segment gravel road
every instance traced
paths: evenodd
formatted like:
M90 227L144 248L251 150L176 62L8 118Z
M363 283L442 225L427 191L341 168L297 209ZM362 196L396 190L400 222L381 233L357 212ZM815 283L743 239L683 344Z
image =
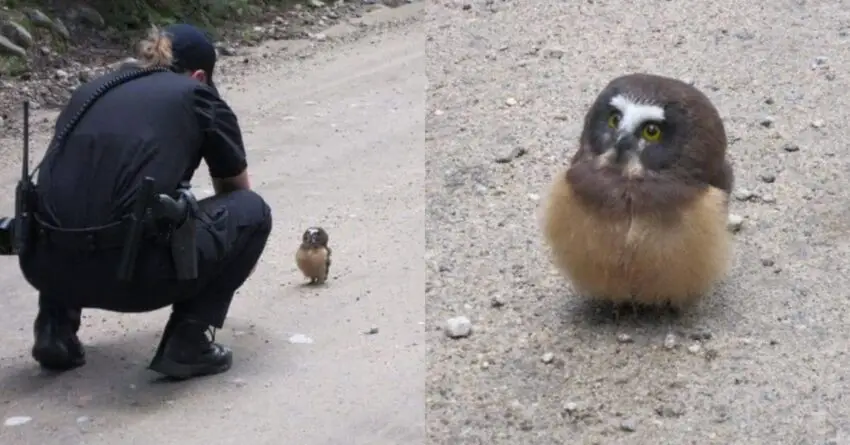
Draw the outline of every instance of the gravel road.
M840 1L692 2L648 0L625 3L601 0L575 2L487 0L429 2L427 55L430 86L426 120L428 435L432 444L538 445L571 444L751 444L850 445L850 389L845 376L850 368L850 203L847 192L850 157L846 152L850 81L850 13ZM715 102L725 120L738 183L731 211L745 219L736 239L736 258L729 278L694 310L679 318L627 317L617 322L576 296L549 262L539 223L547 186L575 149L586 108L610 79L631 71L647 71L691 80ZM469 338L449 339L441 330L447 318L467 316L473 325ZM496 161L519 148L528 152L508 162Z
M254 183L274 209L275 227L264 258L253 277L236 297L229 320L217 338L234 347L235 365L227 374L179 384L160 384L146 367L154 351L168 312L126 316L98 311L86 311L81 337L88 348L88 365L58 377L43 376L29 357L36 297L20 275L15 258L2 258L0 316L0 419L0 442L4 445L113 445L117 444L314 445L364 444L387 445L421 443L424 433L424 355L423 328L424 182L423 155L425 91L424 33L420 19L423 2L382 11L328 31L323 43L295 41L270 43L223 68L219 82L224 94L241 118ZM327 287L306 289L293 261L304 228L317 223L328 229L335 262ZM3 187L12 192L17 165L7 165L0 172ZM34 146L43 147L50 135L43 128L34 134ZM196 185L202 193L210 186L202 169ZM37 115L41 128L52 123L53 114ZM0 144L17 149L17 140L3 139ZM7 198L0 209L7 213L13 208Z

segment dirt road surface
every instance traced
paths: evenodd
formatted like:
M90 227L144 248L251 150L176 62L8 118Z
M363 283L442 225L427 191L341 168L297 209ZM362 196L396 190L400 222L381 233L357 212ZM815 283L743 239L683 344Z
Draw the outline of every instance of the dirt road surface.
M426 26L429 90L426 142L427 170L428 425L430 444L511 445L850 444L850 354L850 199L847 192L850 161L847 151L850 68L850 12L839 2L776 1L772 2L578 1L430 1ZM587 107L610 79L630 71L648 71L692 80L716 103L726 123L739 186L731 210L746 219L736 238L736 256L731 275L694 310L679 319L623 318L618 324L582 302L550 264L538 223L548 184L574 151ZM438 330L449 316L467 315L474 323L471 337L451 341ZM519 146L529 153L506 164L494 161Z
M177 384L156 383L156 375L146 369L168 312L129 316L96 311L86 311L81 338L87 346L88 365L58 377L42 375L29 357L37 296L20 276L15 258L2 258L0 318L0 418L13 422L16 416L32 419L18 426L0 426L0 441L3 445L226 444L385 445L422 443L424 437L423 288L424 221L423 114L426 87L424 48L420 2L366 18L371 31L355 41L334 39L362 29L359 25L333 29L324 43L294 42L270 44L261 49L238 77L226 75L237 67L225 68L221 90L240 116L249 152L250 167L256 187L274 207L275 227L263 262L237 297L220 340L235 347L235 365L224 375ZM305 288L294 264L294 254L304 228L317 223L328 229L336 261L328 285L323 288ZM2 171L3 187L12 193L16 168L12 163ZM34 138L34 146L43 147L49 134L41 130ZM209 187L204 170L199 171L199 189ZM4 148L18 141L2 140ZM2 209L12 211L8 199Z

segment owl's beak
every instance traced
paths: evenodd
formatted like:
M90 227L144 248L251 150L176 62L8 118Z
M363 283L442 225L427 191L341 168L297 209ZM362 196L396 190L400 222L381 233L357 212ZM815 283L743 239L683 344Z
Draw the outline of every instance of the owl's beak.
M628 152L637 150L639 140L634 135L628 132L620 132L614 146L616 154L616 162L619 163L627 159Z

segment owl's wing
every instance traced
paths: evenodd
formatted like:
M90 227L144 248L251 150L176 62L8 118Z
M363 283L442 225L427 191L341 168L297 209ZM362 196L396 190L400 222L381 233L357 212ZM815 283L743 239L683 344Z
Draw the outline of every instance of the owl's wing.
M584 145L580 143L578 148L575 152L570 161L569 165L571 166L584 159L586 154L587 150Z
M714 187L721 189L727 193L731 193L734 186L734 174L733 169L728 160L724 160L722 168L714 174L712 178L709 179L709 184Z
M332 251L330 247L326 247L327 254L325 263L326 267L326 273L329 272L330 267L332 263L331 256Z

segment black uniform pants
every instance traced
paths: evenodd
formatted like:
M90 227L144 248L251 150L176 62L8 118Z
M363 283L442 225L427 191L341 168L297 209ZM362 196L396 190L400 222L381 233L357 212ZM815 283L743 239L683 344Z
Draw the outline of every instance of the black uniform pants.
M38 244L20 259L21 268L28 282L39 291L40 316L70 317L78 329L80 309L94 308L127 313L152 311L171 305L175 314L207 323L218 328L222 327L236 290L244 284L263 252L272 228L271 210L264 200L253 191L238 191L198 201L201 211L197 223L197 247L199 252L198 279L177 282L169 245L145 245L141 247L132 283L120 283L116 277L121 253L119 249L86 252L68 251L47 242Z

